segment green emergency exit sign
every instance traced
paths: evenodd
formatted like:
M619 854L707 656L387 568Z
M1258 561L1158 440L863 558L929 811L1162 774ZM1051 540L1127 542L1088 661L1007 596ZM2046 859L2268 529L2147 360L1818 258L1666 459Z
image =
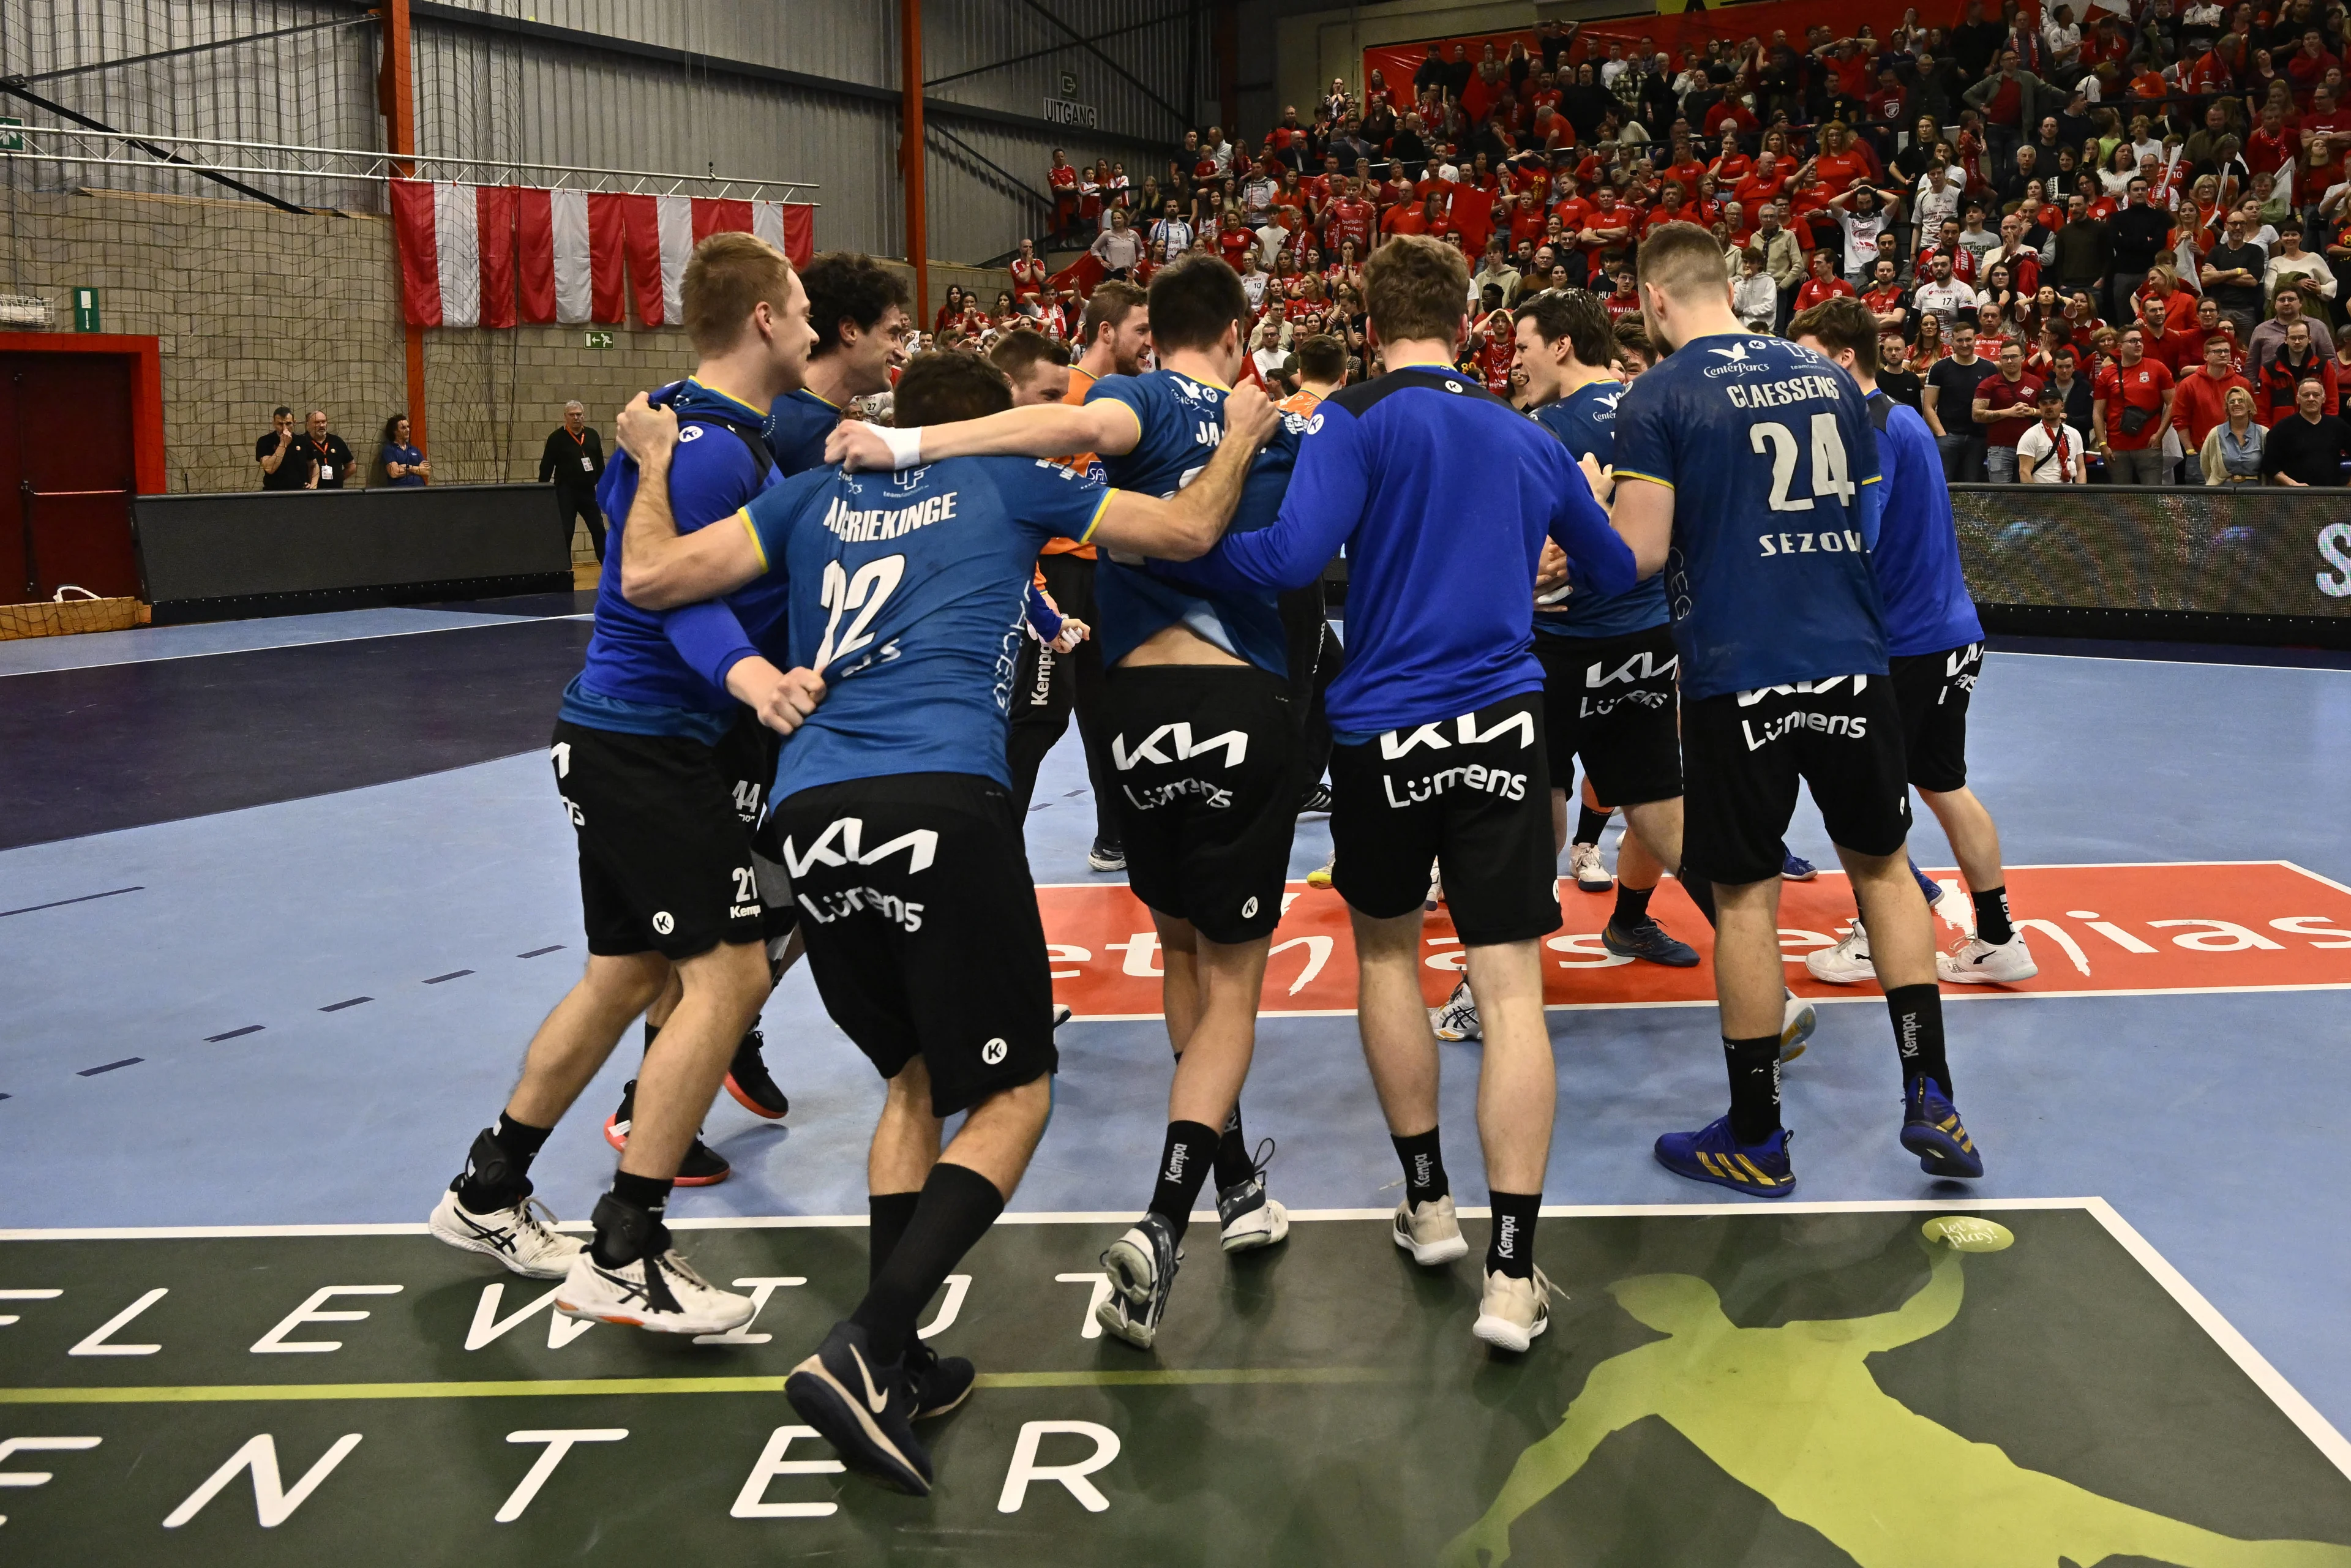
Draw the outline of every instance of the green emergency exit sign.
M74 326L78 332L96 333L101 331L99 294L97 289L87 287L77 287L73 292Z
M593 350L609 350L613 347L614 334L608 330L589 330L584 333L585 347Z
M20 117L0 116L0 152L25 152L25 141L22 132L24 122Z

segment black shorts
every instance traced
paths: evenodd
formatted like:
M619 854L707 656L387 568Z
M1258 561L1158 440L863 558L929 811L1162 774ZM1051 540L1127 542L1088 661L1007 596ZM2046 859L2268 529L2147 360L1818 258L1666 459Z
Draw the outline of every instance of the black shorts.
M1269 936L1279 922L1299 803L1300 728L1289 684L1261 669L1238 665L1148 665L1113 668L1106 675L1113 779L1132 891L1154 912L1186 920L1213 943L1239 944Z
M1353 908L1374 919L1395 918L1419 910L1426 897L1432 862L1441 866L1446 900L1456 928L1466 946L1496 945L1541 937L1561 925L1541 694L1530 692L1464 715L1332 748L1334 885Z
M1902 715L1908 781L1922 789L1943 794L1967 786L1966 750L1967 718L1972 690L1980 675L1984 644L1979 642L1931 654L1896 657L1890 661L1891 673Z
M1019 823L1006 789L989 779L961 773L921 773L857 779L800 790L775 806L779 844L801 915L810 969L829 1015L889 1080L920 1054L929 1071L934 1114L947 1116L1057 1069L1049 961Z
M1550 777L1561 789L1573 786L1575 759L1580 757L1597 800L1608 807L1622 807L1673 799L1683 789L1677 688L1677 656L1669 627L1660 626L1615 638L1584 639L1538 633L1533 646L1544 675L1544 718Z
M1717 696L1686 704L1682 716L1687 774L1684 861L1692 873L1719 883L1741 884L1777 875L1784 862L1783 837L1795 807L1800 779L1808 787L1835 845L1872 856L1894 853L1903 848L1911 821L1898 705L1891 679L1883 675L1852 675Z
M586 942L591 955L625 956L653 950L673 960L693 957L722 944L762 941L763 909L751 850L752 830L737 809L737 768L728 766L726 741L716 747L681 737L642 736L592 728L558 720L550 749L559 789L576 828Z
M798 924L798 912L781 861L772 814L766 804L776 776L783 737L758 721L747 711L718 746L720 762L731 781L731 795L738 816L750 831L753 859L763 909L761 929L774 956L777 944L789 936Z

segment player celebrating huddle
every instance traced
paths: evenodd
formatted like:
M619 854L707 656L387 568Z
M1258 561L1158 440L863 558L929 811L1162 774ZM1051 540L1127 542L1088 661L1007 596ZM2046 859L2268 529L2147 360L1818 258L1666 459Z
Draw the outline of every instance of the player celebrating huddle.
M656 608L689 602L764 577L789 584L792 648L828 682L824 702L782 757L772 804L806 929L810 967L828 1012L886 1078L889 1089L869 1158L872 1213L871 1287L858 1307L788 1379L792 1406L854 1465L916 1495L928 1492L933 1469L909 1422L957 1405L973 1384L968 1362L936 1358L914 1333L917 1314L1016 1188L1047 1119L1054 1066L1047 952L1009 787L1005 739L1014 644L1035 557L1049 536L1182 558L1212 545L1238 499L1250 459L1276 420L1259 390L1228 399L1226 439L1189 487L1168 501L1091 485L1058 465L1006 458L932 460L914 428L887 433L883 473L813 470L778 486L727 525L674 537L663 502L674 428L635 404L622 429L647 472L630 525L649 546L623 567L630 601ZM896 389L899 415L915 425L978 419L1010 405L1004 372L977 357L943 352L916 359ZM961 1112L967 1120L942 1155L943 1120Z
M1262 588L1196 591L1107 559L1095 577L1120 819L1132 889L1152 913L1164 958L1164 1009L1177 1061L1158 1176L1146 1215L1103 1255L1114 1286L1101 1320L1118 1338L1148 1348L1168 1301L1193 1201L1214 1169L1223 1249L1229 1253L1281 1242L1289 1226L1245 1145L1237 1102L1253 1054L1255 1019L1271 934L1280 918L1298 800L1301 729L1287 678L1286 633L1273 592ZM917 432L925 458L1091 450L1120 489L1173 497L1196 477L1224 439L1224 407L1241 362L1248 304L1237 275L1217 257L1185 257L1155 276L1147 301L1152 336L1163 369L1097 380L1081 407L1025 407L969 425ZM1259 523L1272 517L1304 419L1290 417L1260 463L1243 510ZM880 433L845 431L834 452L858 465L882 459Z
M1796 1184L1780 1114L1779 1073L1782 963L1776 924L1782 843L1801 780L1810 786L1867 919L1874 966L1886 996L1904 1078L1901 1141L1933 1175L1979 1176L1984 1167L1953 1107L1929 912L1907 868L1908 782L1878 593L1867 561L1883 507L1876 432L1855 383L1809 349L1750 334L1731 311L1719 246L1703 229L1677 224L1658 229L1640 247L1640 288L1650 335L1673 351L1631 386L1618 406L1614 523L1640 551L1673 547L1667 584L1682 664L1687 816L1683 853L1692 873L1713 880L1719 915L1716 964L1731 1111L1698 1132L1660 1136L1656 1156L1676 1173L1765 1197L1784 1197Z
M1885 492L1879 534L1869 561L1883 601L1891 675L1900 707L1908 778L1943 826L1972 894L1976 932L1936 960L1940 979L1970 984L2015 983L2037 975L2037 965L2011 917L1995 822L1966 784L1966 719L1984 654L1981 626L1962 574L1949 499L1933 438L1919 416L1876 388L1877 340L1874 318L1839 299L1801 313L1790 324L1788 337L1838 364L1861 386L1876 429ZM1817 978L1836 984L1855 984L1873 975L1865 919L1856 913L1850 934L1835 946L1806 955L1806 969Z

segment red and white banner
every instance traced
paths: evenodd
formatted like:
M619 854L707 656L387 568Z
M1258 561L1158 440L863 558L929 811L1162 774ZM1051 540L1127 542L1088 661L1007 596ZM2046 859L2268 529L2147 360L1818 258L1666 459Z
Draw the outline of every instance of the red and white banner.
M679 319L682 273L695 244L716 232L747 231L782 248L797 267L813 256L813 209L800 204L612 193L393 180L391 201L402 277L404 318L413 325L502 328L527 323L623 323L632 289L640 324L658 328Z
M2286 862L2007 867L2008 886L2017 919L2041 967L2038 977L2012 988L1946 986L1955 1000L2020 996L2112 996L2351 988L2351 890ZM1056 998L1084 1018L1160 1017L1162 965L1150 915L1122 883L1039 886ZM1696 968L1670 969L1612 956L1598 940L1614 902L1562 885L1562 929L1545 940L1545 1002L1552 1008L1647 1007L1713 1003L1712 932L1674 882L1661 883L1651 911L1706 959ZM1339 894L1290 883L1265 980L1261 1014L1329 1015L1354 1009L1356 976L1349 919ZM1876 996L1875 988L1844 988L1815 982L1802 967L1804 954L1834 944L1848 926L1854 905L1844 876L1825 870L1815 883L1783 884L1779 931L1790 984L1798 994L1823 1000ZM1441 1003L1460 977L1464 954L1442 906L1424 925L1423 994L1431 1006ZM1957 873L1929 873L1956 889ZM1957 936L1946 924L1938 929L1946 943Z

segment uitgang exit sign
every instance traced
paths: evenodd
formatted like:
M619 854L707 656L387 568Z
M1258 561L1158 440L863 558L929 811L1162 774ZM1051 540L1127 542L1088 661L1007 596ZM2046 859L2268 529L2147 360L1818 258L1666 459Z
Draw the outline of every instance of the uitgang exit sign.
M78 287L73 290L74 329L79 332L93 333L101 331L99 293L94 287Z

